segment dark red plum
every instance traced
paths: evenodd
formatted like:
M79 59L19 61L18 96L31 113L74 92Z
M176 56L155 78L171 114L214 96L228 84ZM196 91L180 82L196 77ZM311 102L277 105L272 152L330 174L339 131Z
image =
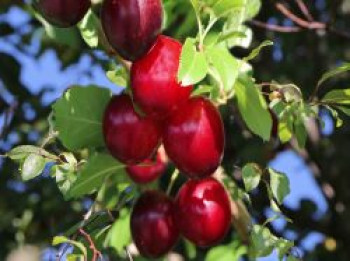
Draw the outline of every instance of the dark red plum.
M140 196L133 209L130 222L132 235L135 244L142 256L150 258L158 258L170 251L177 241L179 237L179 231L175 221L175 205L171 198L170 198L161 192L157 191L147 191Z
M103 125L103 131L105 143L111 154L114 157L123 163L128 164L137 164L149 158L156 151L161 139L161 129L155 121L148 117L141 117L134 109L133 104L129 96L123 94L112 98L107 107L104 114Z
M55 26L64 28L73 26L76 24L84 17L91 5L90 0L37 0L34 4L35 7L43 16L49 23Z
M106 37L113 48L126 60L134 61L140 58L146 54L152 46L157 36L160 32L162 24L162 16L163 14L161 0L104 0L101 11L101 21Z

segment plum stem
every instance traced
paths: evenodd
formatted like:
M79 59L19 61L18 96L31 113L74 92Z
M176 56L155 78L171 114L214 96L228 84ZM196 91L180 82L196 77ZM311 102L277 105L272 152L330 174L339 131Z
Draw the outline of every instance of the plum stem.
M176 180L179 175L179 170L177 169L175 169L171 177L166 193L168 195L170 195L172 189Z

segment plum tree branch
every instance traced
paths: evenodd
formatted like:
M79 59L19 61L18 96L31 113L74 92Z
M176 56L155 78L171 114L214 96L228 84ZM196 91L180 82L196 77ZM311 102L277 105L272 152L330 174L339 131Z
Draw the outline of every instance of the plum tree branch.
M89 246L92 251L93 256L92 257L91 261L96 261L99 259L97 258L102 258L102 254L101 253L96 247L91 237L84 229L80 228L79 231L80 234L87 240L90 245L91 246Z
M235 201L229 196L231 206L232 222L234 227L243 243L245 244L249 244L250 230L252 223L251 217L245 205L242 200L239 200ZM225 170L221 167L213 174L214 178L218 180L222 184L224 179L225 175Z
M299 8L303 14L307 19L303 19L295 14L287 7L283 4L278 2L275 5L276 9L286 17L295 23L295 26L284 26L266 23L261 21L253 20L247 23L256 27L263 28L267 30L282 33L295 33L300 32L304 30L310 30L314 31L319 30L324 30L329 33L346 39L350 39L350 33L340 30L329 24L323 22L315 21L308 8L302 0L295 0Z
M295 0L299 8L303 14L310 22L314 21L314 19L309 10L303 1L304 0Z
M258 27L266 29L272 31L274 31L282 33L293 33L300 32L301 30L301 28L294 26L283 26L272 24L270 24L263 22L255 20L251 20L248 24Z
M312 21L307 21L299 17L289 10L286 6L281 3L276 3L275 5L276 9L280 11L281 13L294 22L301 27L308 29L324 29L326 28L326 24L324 23Z

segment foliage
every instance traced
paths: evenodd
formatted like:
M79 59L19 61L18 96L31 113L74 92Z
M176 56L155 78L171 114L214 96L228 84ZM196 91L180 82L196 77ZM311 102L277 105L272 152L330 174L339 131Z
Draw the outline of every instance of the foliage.
M319 101L315 95L332 78L349 70L349 64L344 64L323 74L313 88L316 93L307 93L298 85L280 83L269 78L269 93L274 93L267 99L260 80L266 80L256 74L254 61L264 55L265 47L268 51L273 42L265 39L242 57L235 56L231 50L238 47L250 47L252 43L245 22L257 15L263 3L258 0L234 0L224 1L202 0L180 1L164 0L165 18L164 30L183 40L184 45L177 79L184 84L197 84L195 94L206 94L217 105L228 111L233 105L235 121L241 125L239 131L249 133L249 140L260 139L257 143L270 144L280 142L281 146L298 144L296 150L306 149L309 138L307 120L321 121L318 112L325 109L331 112L339 127L344 123L338 112L350 116L350 89L336 89L326 92ZM82 237L75 239L79 228L89 229L90 235L101 251L124 259L127 255L125 249L130 243L131 238L129 228L130 210L133 201L144 188L133 183L126 177L124 165L118 162L106 153L101 130L101 122L104 109L112 93L101 86L81 86L73 85L52 106L52 123L43 120L51 110L46 107L30 126L37 125L42 137L49 128L49 142L44 141L39 146L27 145L18 146L6 152L6 156L18 164L21 179L32 184L38 179L41 184L51 184L49 190L53 187L53 181L45 178L45 173L50 172L63 198L56 199L52 205L71 203L71 207L66 207L67 219L53 234L59 234L67 230L67 235L53 237L53 246L65 243L73 245L77 252L70 256L91 256L88 242ZM250 223L249 244L246 248L239 237L229 235L226 243L208 250L192 251L191 259L206 260L238 260L242 255L254 258L267 256L276 248L280 260L294 260L298 258L292 251L295 243L275 234L270 225L273 220L282 216L292 224L288 211L284 213L283 201L290 193L290 184L286 175L269 167L252 157L247 163L241 163L240 173L245 187L240 186L240 181L232 177L230 168L227 163L223 163L225 177L230 181L225 185L235 201L246 201L257 192L268 201L275 215L261 224ZM80 53L96 48L107 52L96 11L98 3L75 29L60 29L52 27L38 15L34 14L44 27L46 34L42 35L43 50L47 41L61 51L59 56L65 65L72 63ZM102 59L97 62L105 67L107 76L116 86L129 87L128 70L117 58L111 70L110 63ZM30 127L20 125L26 120L17 116L16 123L24 137L20 143L31 144L27 134ZM92 199L91 213L81 220L82 200ZM107 218L102 218L94 228L90 227L95 217L112 211L116 212L112 221ZM278 139L272 136L273 121L271 111L278 116ZM12 71L19 67L11 57L0 53L0 60L12 65ZM22 86L19 96L36 98ZM20 238L29 228L22 226L16 236ZM45 193L56 198L58 189ZM151 186L163 187L167 180ZM174 28L179 18L183 19L179 27ZM80 222L69 229L68 225L80 220ZM6 75L0 74L2 81L6 83ZM254 210L257 205L253 199L251 206ZM19 72L11 78L19 80ZM237 131L227 134L240 136ZM197 19L191 21L193 12ZM21 7L32 12L26 5ZM11 219L16 213L4 219ZM181 249L181 242L176 250ZM111 254L107 248L113 249Z

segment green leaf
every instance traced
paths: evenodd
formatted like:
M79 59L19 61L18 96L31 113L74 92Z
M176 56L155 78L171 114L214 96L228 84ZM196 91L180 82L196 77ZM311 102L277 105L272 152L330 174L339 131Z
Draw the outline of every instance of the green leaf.
M111 156L107 154L97 154L93 156L89 160L84 166L82 170L79 174L76 180L71 187L67 193L69 197L77 198L87 194L91 193L96 189L100 188L106 178L113 174L114 175L118 175L120 178L120 182L125 181L126 177L125 170L125 166L116 160Z
M302 93L299 87L293 84L289 84L279 85L277 84L273 86L276 87L282 94L284 98L287 103L295 102L299 102L303 100Z
M235 239L230 244L226 245L217 246L209 250L205 259L205 261L236 261L240 260L243 255L247 253L247 247L240 242L239 240Z
M279 238L277 243L276 245L277 251L278 249L278 254L279 260L281 260L282 261L284 256L287 255L294 246L294 242L292 241L287 240L282 238Z
M197 254L197 250L195 245L191 242L188 240L184 239L184 243L186 251L187 256L191 259L194 259L195 258Z
M235 46L239 46L245 48L249 48L252 42L253 37L253 33L252 29L242 24L244 16L244 9L239 9L231 12L232 15L229 16L222 29L221 35L219 39L219 43L224 41L226 48L230 49Z
M122 209L122 210L119 217L110 230L108 235L107 237L109 242L108 244L109 246L114 248L118 253L122 253L124 251L124 247L125 247L130 244L131 240L130 221L130 212L126 209Z
M60 244L64 244L65 243L70 244L76 247L81 251L85 258L87 255L87 251L85 246L81 243L70 239L64 236L57 236L53 238L52 245L55 246L56 246Z
M238 258L237 258L233 248L229 245L227 246L218 246L211 249L209 251L205 259L205 261L238 261Z
M59 134L59 138L65 147L73 151L84 148L89 147L103 146L104 142L102 132L102 120L105 108L111 97L111 92L106 89L94 86L84 87L74 86L65 93L53 106L53 110L55 121L55 127Z
M271 191L271 196L269 196L270 198L270 206L273 211L277 213L281 213L282 212L279 207L278 205L273 198L272 192Z
M240 78L235 85L235 90L239 109L242 116L249 129L254 133L260 136L263 140L268 141L270 137L272 126L272 121L271 116L267 108L266 102L263 97L259 90L252 81L251 79L244 78Z
M231 14L229 13L235 9L239 9L239 10L243 9L245 12L245 0L207 0L207 1L211 7L216 17L221 17Z
M94 48L98 46L99 40L98 33L98 29L100 25L99 20L96 16L92 11L90 8L89 10L82 20L82 21L78 23L78 27L82 36L82 37L89 47Z
M66 243L70 240L66 237L62 236L56 236L53 238L52 245L55 246L56 246L60 244Z
M242 176L245 187L248 192L254 189L259 185L262 173L262 172L260 168L257 164L253 163L248 163L250 164L245 165L243 169L242 170Z
M290 185L288 177L285 174L269 168L270 178L270 184L273 195L279 204L283 204L282 203L285 198L290 192Z
M194 96L198 96L202 95L206 93L211 93L213 89L213 86L209 85L201 85L199 86L193 91L191 95Z
M343 125L343 121L339 116L338 112L336 110L329 106L325 106L331 113L333 118L336 120L336 127L338 128L342 126Z
M178 74L178 81L182 83L183 86L191 85L199 82L204 79L207 74L208 70L208 64L204 53L196 50L196 43L195 39L191 38L187 38L183 47L180 59L180 64Z
M342 106L336 106L337 109L341 111L345 114L349 116L350 116L350 108Z
M346 105L350 105L350 89L340 89L336 90L333 90L329 92L325 95L321 101L324 103L337 104Z
M235 201L243 200L247 200L251 204L249 194L244 191L243 189L239 188L235 182L231 179L227 178L224 178L223 181L225 186L230 194L231 198Z
M250 19L256 16L259 12L261 8L262 2L261 4L261 0L247 0L246 10L245 19L246 20Z
M326 81L331 78L338 75L339 74L346 72L350 70L350 63L346 63L341 66L331 70L322 75L322 76L317 85L319 86Z
M235 83L239 72L239 68L240 62L231 55L229 51L225 48L215 47L209 49L205 52L214 70L218 73L222 87L226 90L231 90Z
M276 237L272 235L269 229L263 226L255 225L254 224L251 234L251 242L250 255L254 257L264 257L270 255L272 252L276 241Z
M48 152L44 149L43 148L30 145L22 145L14 148L6 154L6 156L13 160L22 160L26 158L30 155L33 154L44 157L50 159L55 160L53 159L58 159L58 157Z
M197 14L199 11L199 6L200 8L199 4L199 0L190 0L191 3L193 7Z
M108 78L110 81L118 86L122 87L126 87L128 84L128 78L129 76L127 71L125 67L124 66L120 66L115 69L116 70L108 71L106 74Z
M67 257L67 261L84 261L84 256L79 254L68 254Z
M77 171L76 173L78 163L73 154L69 153L63 153L62 155L65 159L66 163L60 164L61 165L56 165L51 168L51 176L56 178L55 179L58 186L65 199L69 199L67 197L67 193L70 189L72 185L76 180L77 176Z
M273 44L273 42L269 40L266 40L259 45L259 46L252 50L252 51L248 56L244 58L244 61L249 61L253 59L258 56L263 48L268 46L272 46Z
M30 154L24 161L21 167L21 174L23 181L27 181L36 177L40 175L43 171L45 167L47 161L42 156L35 154Z
M304 122L301 120L297 120L294 124L295 135L298 143L299 148L304 148L306 143L307 137L307 131L305 127Z
M290 141L293 136L292 130L290 130L287 123L283 121L280 121L278 125L278 131L279 137L282 143L286 143Z

